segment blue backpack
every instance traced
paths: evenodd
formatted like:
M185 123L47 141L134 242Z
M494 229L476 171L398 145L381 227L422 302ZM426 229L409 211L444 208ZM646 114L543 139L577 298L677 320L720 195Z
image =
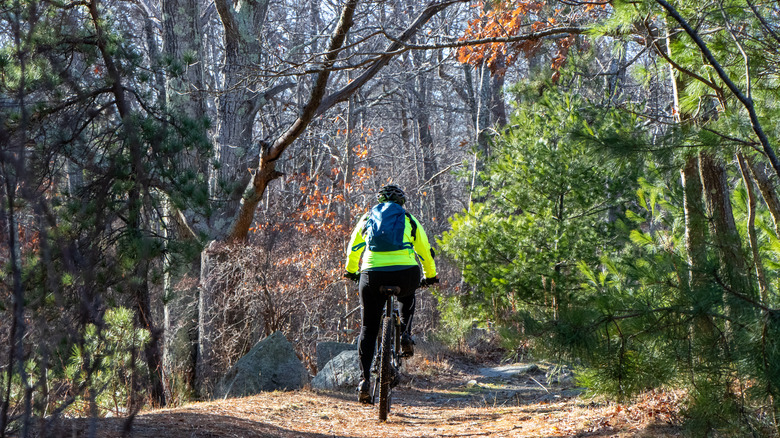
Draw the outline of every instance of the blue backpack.
M405 219L409 217L412 228L412 236L416 238L416 223L406 211L398 204L394 202L379 203L371 209L363 231L364 237L369 250L373 252L379 252L394 251L413 248L412 243L408 242L404 243Z

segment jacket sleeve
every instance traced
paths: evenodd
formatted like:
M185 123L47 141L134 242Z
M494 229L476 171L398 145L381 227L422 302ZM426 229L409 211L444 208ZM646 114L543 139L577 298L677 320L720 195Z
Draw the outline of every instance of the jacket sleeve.
M412 219L417 223L416 234L417 234L413 240L413 246L419 260L420 260L425 278L434 278L437 274L434 258L434 252L430 244L426 233L418 220L412 216Z
M366 245L365 241L361 232L367 219L368 213L365 213L360 219L352 232L349 244L346 250L346 257L345 268L347 272L354 273L358 272L360 259Z

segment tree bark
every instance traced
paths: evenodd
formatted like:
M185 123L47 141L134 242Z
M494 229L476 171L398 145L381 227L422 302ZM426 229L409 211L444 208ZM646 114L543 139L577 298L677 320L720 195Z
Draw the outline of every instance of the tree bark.
M764 163L759 163L750 156L745 157L748 166L767 206L774 223L776 236L780 239L780 200L775 183L768 173Z
M719 276L724 286L724 302L728 318L733 321L746 321L749 313L747 300L755 300L748 272L748 267L734 218L731 205L726 170L722 163L710 154L702 152L699 157L699 167L709 215L713 241L719 256L720 263Z
M22 263L19 230L15 208L20 183L19 179L25 172L24 166L25 156L23 139L18 138L10 141L9 151L4 153L0 160L1 177L4 191L1 201L3 206L0 212L2 222L7 224L6 235L9 250L12 282L12 307L8 357L4 379L5 386L2 390L2 406L0 406L0 437L5 437L8 424L8 412L12 395L13 372L17 372L26 393L28 381L25 368L24 347L24 339L26 334L24 289L22 281ZM31 417L26 405L22 433L26 436L28 423ZM24 78L26 73L23 66L21 78ZM24 101L19 107L24 108Z
M162 0L162 23L163 53L170 63L164 88L166 109L177 119L186 118L197 122L206 118L205 102L203 98L204 82L203 66L205 62L200 23L201 11L198 0ZM193 350L174 348L173 344L177 338L180 330L188 331L197 317L192 310L197 309L198 291L194 288L174 294L172 283L177 279L171 277L170 259L166 257L164 261L163 298L163 352L164 374L175 380L179 380L191 389L196 383L190 379L195 375L196 355L185 353ZM163 210L166 241L174 238L189 240L196 238L188 228L180 225L182 221L174 219L182 215L190 226L198 227L206 220L193 210L175 211L165 199ZM208 175L208 161L202 160L199 151L190 149L182 152L175 162L182 175ZM197 259L183 275L199 276L200 267ZM171 394L170 381L165 380L167 394ZM178 357L183 352L186 357Z
M195 120L202 120L206 116L205 102L203 97L204 83L203 65L204 61L200 22L200 9L198 0L162 0L163 21L162 19L163 53L170 63L165 84L165 106L174 116L182 116ZM207 172L207 167L197 152L189 152L176 162L185 170L191 170L203 173Z
M218 98L217 136L215 140L215 161L220 163L219 167L211 170L209 181L211 197L221 200L209 226L216 237L224 236L228 231L235 213L238 209L251 175L247 170L256 165L254 158L259 152L253 144L253 130L255 118L262 105L262 94L252 91L245 82L252 74L251 65L259 63L263 49L260 44L269 6L269 0L234 2L226 0L216 0L215 3L224 27L224 64L222 71L224 78L224 91Z
M345 138L344 169L344 190L343 194L345 200L350 200L349 196L353 180L354 164L355 159L353 150L355 146L355 131L358 127L357 122L358 117L355 110L355 98L354 96L348 100L347 117L347 132ZM345 205L342 216L344 223L351 223L352 219L350 216L350 208Z
M488 131L491 121L491 113L490 104L492 99L491 86L491 75L488 66L483 63L479 69L480 74L479 79L479 84L476 107L477 107L477 127L476 131L477 139L476 139L479 150L484 153L486 159L490 154L488 136Z
M214 288L212 284L211 270L215 262L212 257L212 250L217 243L212 241L208 248L204 249L201 253L201 276L199 280L200 290L198 296L198 331L195 378L197 391L203 399L210 394L216 374L214 365L215 361L213 343L215 338L214 325L211 320L211 312L214 311L213 304L213 294Z
M497 61L497 65L498 71L491 71L491 79L490 86L491 98L490 105L492 120L499 129L503 127L507 124L507 118L506 109L503 96L503 89L505 81L503 70L505 67L505 58L502 54Z
M759 288L761 301L764 305L768 305L768 291L769 289L758 246L758 241L755 228L756 206L756 197L754 192L753 183L747 163L746 157L742 154L738 152L737 159L741 174L745 185L748 198L748 215L746 227L748 232L750 248Z
M706 283L707 250L707 220L702 199L703 194L697 156L693 155L687 159L684 167L681 171L684 193L685 231L685 241L688 264L688 285L694 294Z

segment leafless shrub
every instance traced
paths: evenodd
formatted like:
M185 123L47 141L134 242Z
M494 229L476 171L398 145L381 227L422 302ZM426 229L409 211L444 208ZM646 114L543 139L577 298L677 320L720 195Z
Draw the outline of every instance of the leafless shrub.
M338 254L311 254L300 249L318 247L316 240L310 236L302 236L293 230L283 231L268 230L257 234L250 244L224 245L212 251L218 251L217 262L210 271L211 283L214 288L214 300L210 315L214 329L214 341L215 355L218 359L217 369L225 369L249 350L255 342L276 331L281 331L295 344L300 356L310 366L315 363L314 350L317 341L323 339L345 339L343 318L346 309L358 306L357 294L345 295L343 282L340 278L341 251L334 251Z

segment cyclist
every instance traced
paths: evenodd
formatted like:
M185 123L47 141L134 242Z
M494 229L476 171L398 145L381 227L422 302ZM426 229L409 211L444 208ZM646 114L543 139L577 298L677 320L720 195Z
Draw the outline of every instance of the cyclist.
M365 235L370 212L361 217L352 233L347 251L346 270L345 277L359 283L359 290L362 307L362 325L358 343L358 349L362 378L358 390L359 394L358 398L361 403L371 403L371 397L369 393L371 364L375 353L375 345L380 327L385 299L379 291L380 286L398 286L401 290L397 300L401 303L401 356L413 356L413 340L411 336L411 324L415 309L415 290L420 286L427 286L438 282L434 258L434 252L429 243L427 235L417 219L405 212L405 227L403 233L403 249L391 251L372 251L366 246ZM391 202L403 206L406 200L405 193L398 186L391 184L381 188L376 196L378 202L382 204ZM425 276L421 283L419 260ZM358 269L362 254L359 274Z

